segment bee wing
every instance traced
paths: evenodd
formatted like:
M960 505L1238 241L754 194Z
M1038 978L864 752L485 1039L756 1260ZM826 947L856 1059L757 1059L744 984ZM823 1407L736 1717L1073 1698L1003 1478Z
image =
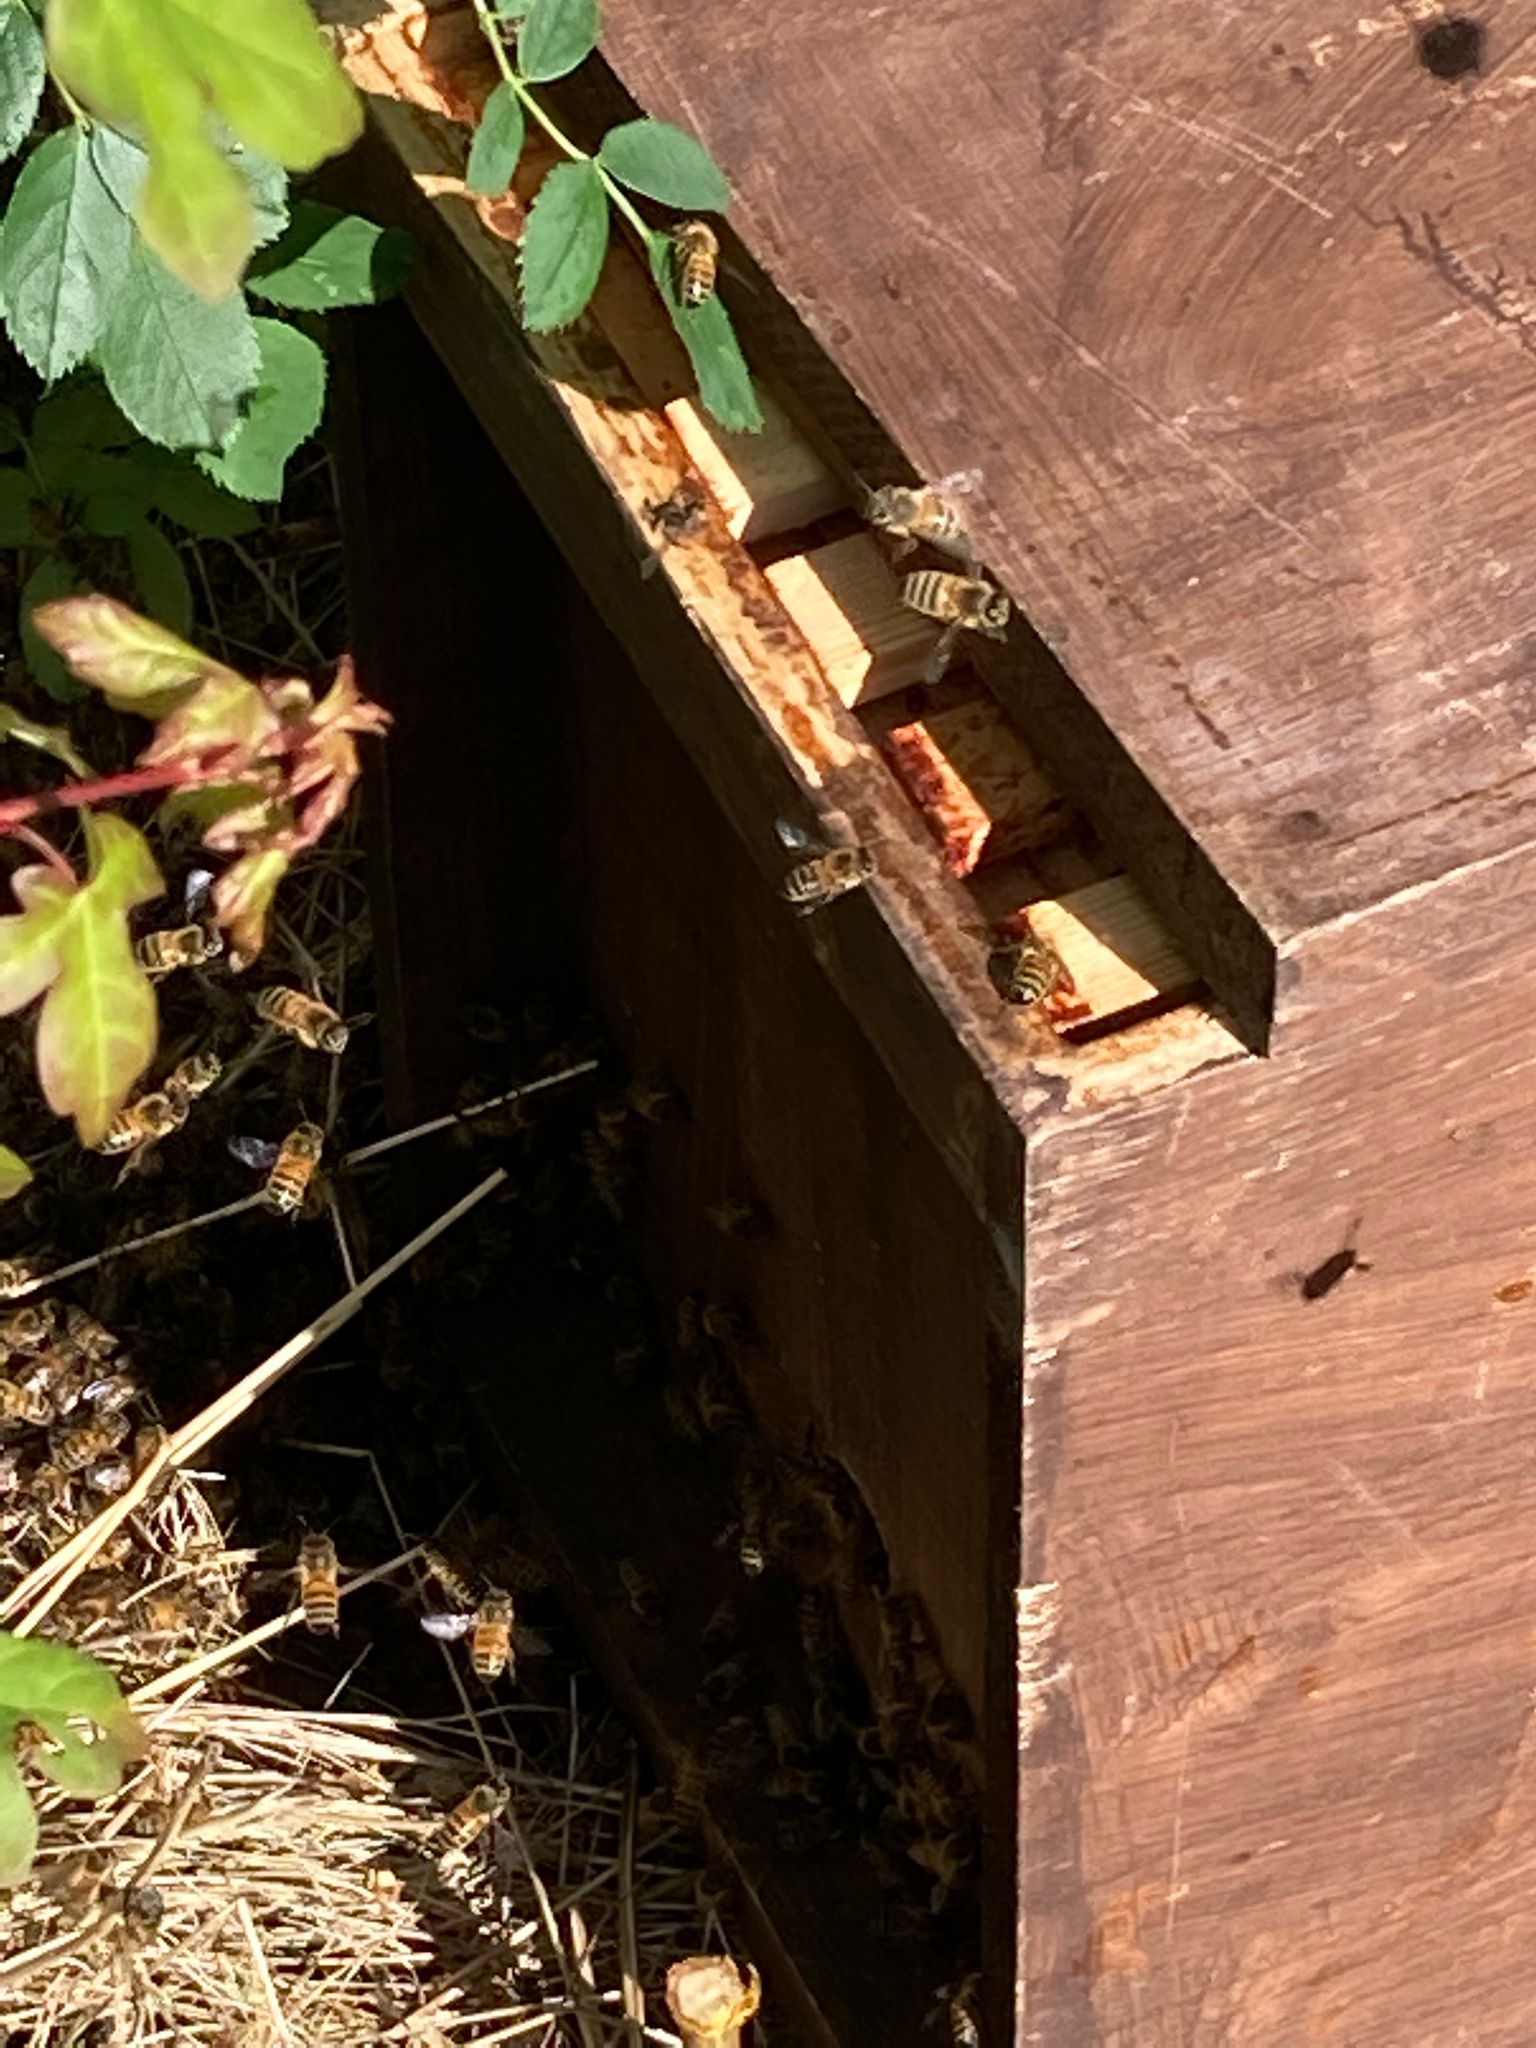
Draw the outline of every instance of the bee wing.
M420 1617L420 1624L423 1630L435 1640L446 1642L461 1640L476 1626L475 1614L440 1612L430 1612Z
M812 854L823 850L815 838L786 818L780 817L775 820L775 833L781 844L788 850L803 854Z
M195 921L200 917L208 900L215 877L213 871L203 868L195 868L188 875L185 886L184 897L185 910L189 920Z
M280 1147L274 1142L247 1135L235 1135L227 1139L227 1148L231 1155L241 1163L255 1170L269 1171L276 1162Z

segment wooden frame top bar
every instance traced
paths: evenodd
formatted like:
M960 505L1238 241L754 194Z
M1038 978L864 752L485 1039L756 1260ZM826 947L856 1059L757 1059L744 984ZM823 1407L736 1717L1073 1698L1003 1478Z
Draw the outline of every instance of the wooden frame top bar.
M803 0L608 0L603 53L639 105L684 124L716 153L740 197L731 219L748 252L921 475L982 467L976 526L994 571L1200 847L1276 944L1536 838L1531 632L1536 623L1536 533L1524 480L1536 409L1536 308L1506 239L1536 185L1536 101L1526 49L1536 10L1505 3L1474 36L1423 44L1440 14L1417 4L1362 11L1306 0L1281 11L1135 0L1045 8L1026 0L958 0L944 8L829 8ZM1480 67L1446 79L1447 55Z

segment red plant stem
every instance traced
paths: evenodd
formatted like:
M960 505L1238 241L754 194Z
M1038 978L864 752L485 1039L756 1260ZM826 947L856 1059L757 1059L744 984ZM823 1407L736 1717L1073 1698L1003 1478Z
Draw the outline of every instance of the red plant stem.
M0 802L0 832L9 833L29 818L63 809L119 800L149 791L230 779L227 765L205 769L191 768L185 762L125 772Z
M45 838L27 825L18 823L10 827L7 834L31 848L73 888L76 880L75 874L64 856Z

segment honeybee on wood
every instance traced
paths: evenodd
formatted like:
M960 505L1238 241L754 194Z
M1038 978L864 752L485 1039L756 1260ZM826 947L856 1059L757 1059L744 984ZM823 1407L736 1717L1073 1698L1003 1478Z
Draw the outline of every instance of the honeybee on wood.
M223 1073L223 1063L219 1056L211 1051L205 1050L190 1055L179 1062L165 1082L165 1093L174 1099L179 1098L190 1103L208 1091Z
M125 1415L114 1411L100 1416L87 1423L57 1431L50 1451L55 1462L66 1475L76 1475L110 1457L129 1437L130 1427Z
M870 525L890 536L898 543L892 554L898 560L921 542L969 567L976 563L976 551L950 498L972 492L981 482L981 471L972 469L955 473L933 483L914 486L884 486L868 494L863 514Z
M493 1781L486 1781L473 1789L446 1815L436 1836L434 1847L443 1855L466 1851L507 1807L509 1796L507 1787Z
M134 949L136 960L153 981L179 969L202 967L220 956L224 949L223 937L217 926L192 925L162 929L151 932L136 942Z
M633 1557L625 1557L618 1561L617 1573L630 1608L639 1619L654 1627L666 1621L668 1611L665 1599Z
M301 990L279 985L262 990L253 997L256 1014L265 1022L290 1036L307 1049L337 1056L344 1052L350 1036L349 1026L331 1006Z
M716 289L719 257L719 240L714 230L701 220L691 219L678 224L672 235L677 291L685 307L701 306L712 297Z
M326 1535L306 1534L301 1541L296 1569L299 1583L299 1596L306 1626L311 1633L337 1636L339 1629L338 1557L333 1541Z
M1087 1008L1077 998L1076 984L1061 954L1029 926L1027 918L1020 915L1008 921L1010 928L1005 939L989 956L988 969L1005 1001L1013 1005L1038 1008L1048 1023L1058 1027L1087 1014Z
M320 1126L306 1121L293 1128L279 1146L253 1137L239 1136L229 1139L229 1151L244 1164L268 1172L261 1199L270 1210L291 1219L299 1216L324 1149L324 1132Z
M864 846L826 847L784 818L777 819L775 829L780 842L789 850L808 855L789 871L781 883L781 893L800 915L810 915L870 881L877 869L872 853Z
M148 1092L122 1108L112 1120L105 1135L95 1149L108 1156L132 1152L160 1141L182 1127L187 1119L189 1104L186 1098L163 1090Z
M961 633L970 630L996 641L1004 641L1012 605L1007 595L984 578L964 576L948 571L929 569L910 573L902 579L900 595L906 606L941 623L944 627L925 665L924 680L932 686L942 680Z
M0 1301L13 1298L34 1284L37 1278L35 1271L27 1262L20 1260L0 1260Z

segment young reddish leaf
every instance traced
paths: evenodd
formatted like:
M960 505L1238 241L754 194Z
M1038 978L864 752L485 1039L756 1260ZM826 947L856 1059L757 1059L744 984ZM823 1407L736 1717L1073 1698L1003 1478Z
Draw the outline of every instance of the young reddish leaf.
M206 678L223 678L242 683L244 679L170 632L108 596L94 594L41 605L33 615L33 624L79 678L101 690L117 709L133 709L155 718L188 696Z
M292 863L289 853L276 847L242 854L219 877L214 886L213 897L217 921L230 935L233 966L239 968L258 956L264 946L266 920L275 891Z
M99 1144L111 1120L153 1058L157 1035L156 1005L151 985L135 958L128 927L128 910L163 893L163 883L143 836L119 817L84 815L89 861L89 879L71 894L53 937L59 971L44 1000L37 1034L37 1064L44 1095L57 1115L73 1115L81 1144Z
M232 775L244 773L280 729L280 720L259 688L234 672L215 665L202 682L159 721L155 737L139 756L140 764L149 768L183 760L191 770L204 762L209 755L228 754L224 764Z
M0 1202L9 1201L26 1188L33 1180L32 1169L13 1149L0 1143Z

